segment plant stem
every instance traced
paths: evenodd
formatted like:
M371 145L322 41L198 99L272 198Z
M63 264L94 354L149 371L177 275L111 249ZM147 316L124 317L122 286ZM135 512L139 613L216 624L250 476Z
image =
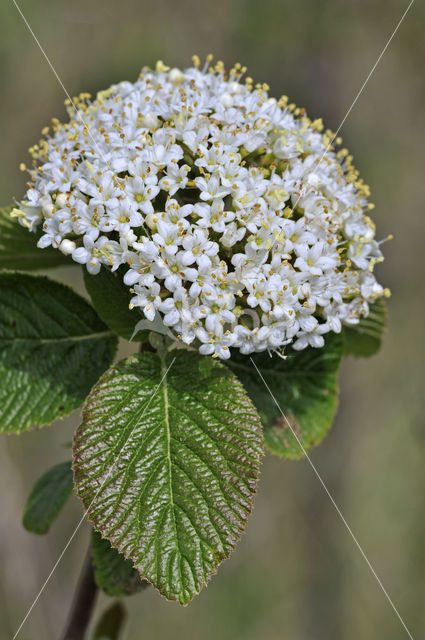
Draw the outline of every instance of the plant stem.
M73 600L66 625L61 640L84 640L85 634L90 621L96 598L98 589L94 579L94 575L92 561L91 546L86 555Z

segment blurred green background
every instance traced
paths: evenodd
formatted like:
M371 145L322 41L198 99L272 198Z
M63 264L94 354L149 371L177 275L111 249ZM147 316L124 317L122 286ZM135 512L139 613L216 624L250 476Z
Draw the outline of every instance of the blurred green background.
M335 424L325 442L311 456L415 638L425 637L424 396L424 188L424 106L425 3L416 1L341 131L372 193L379 237L394 233L394 241L385 245L386 262L379 269L380 280L392 289L388 330L382 352L370 361L346 359L341 374L341 403ZM247 65L255 81L269 82L272 95L285 94L335 131L408 3L398 0L215 0L211 2L187 0L19 0L22 9L70 94L95 92L123 79L135 79L141 67L161 59L173 66L187 66L193 53L203 56L210 52L230 66L235 60ZM289 463L266 456L254 512L240 546L198 598L184 609L165 601L152 588L127 600L130 613L124 639L179 637L195 640L318 640L399 639L408 637L306 461ZM80 416L76 415L51 427L17 437L3 437L0 452L0 560L0 640L11 638L82 514L81 506L75 497L47 536L40 539L27 533L20 525L21 509L34 480L50 465L69 457L68 445ZM0 1L1 132L0 203L6 205L24 193L24 178L17 167L52 116L64 117L63 92L10 0ZM88 527L84 523L18 637L29 640L54 640L60 636L88 539ZM80 274L75 267L51 274L81 288ZM99 598L96 615L106 607L107 598Z

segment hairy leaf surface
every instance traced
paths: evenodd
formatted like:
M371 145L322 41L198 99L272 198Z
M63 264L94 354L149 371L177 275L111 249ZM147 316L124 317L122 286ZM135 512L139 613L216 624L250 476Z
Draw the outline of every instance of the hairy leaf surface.
M283 359L275 354L271 356L268 352L253 354L252 358L276 400L306 451L321 441L331 426L336 411L338 390L337 375L342 353L342 341L340 336L333 334L327 337L326 344L322 349L310 348L300 351L287 349L287 358ZM264 433L266 445L271 452L279 456L289 458L300 458L304 455L302 449L254 366L250 357L234 353L227 363L238 376L258 410L264 426Z
M9 269L30 270L43 269L66 265L74 264L70 258L65 256L58 250L51 248L41 249L37 247L37 242L41 234L31 232L20 224L10 216L11 209L0 209L0 269L5 268Z
M77 431L74 443L74 466L76 486L95 526L119 551L132 560L142 576L151 582L168 598L186 605L206 583L221 561L228 556L244 529L250 512L258 478L262 447L262 428L257 412L236 377L221 363L192 352L176 351L164 356L151 353L141 354L120 362L105 373L93 390L83 411L83 422Z
M134 568L133 563L131 559L127 559L114 548L111 545L109 541L103 538L99 532L93 530L92 537L92 550L95 580L98 586L108 595L114 597L134 594L142 588L148 583L142 581L138 572Z
M0 272L0 432L19 432L32 427L50 423L77 408L82 404L93 385L110 364L115 352L117 339L103 323L89 304L69 288L44 277L8 272Z
M350 327L345 325L343 332L344 338L344 355L353 355L359 357L370 357L379 351L386 326L387 309L384 299L380 298L377 301L369 306L369 315L361 319L359 323Z
M124 284L121 271L112 272L104 268L97 275L90 275L84 267L84 279L86 287L92 301L93 305L101 319L118 335L128 340L131 339L136 342L145 341L148 335L147 331L138 332L133 336L137 324L143 317L138 309L130 310L129 306L132 296L130 292L129 287Z
M22 522L24 527L29 531L40 535L47 533L51 525L59 514L72 492L73 484L73 474L71 466L71 460L58 464L52 467L39 478L32 489L24 510Z

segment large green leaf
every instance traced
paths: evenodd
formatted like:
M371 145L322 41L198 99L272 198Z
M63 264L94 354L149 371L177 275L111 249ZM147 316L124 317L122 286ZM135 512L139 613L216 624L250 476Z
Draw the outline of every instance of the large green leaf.
M115 352L117 339L98 317L90 305L69 288L44 277L2 271L0 275L0 432L19 432L37 425L47 424L79 407L83 402L93 385L110 364Z
M193 352L177 351L167 355L144 353L120 362L108 371L94 388L83 410L83 421L76 434L74 444L74 467L76 487L96 529L127 557L132 559L141 576L154 584L163 595L185 605L204 586L221 561L228 556L245 528L256 488L262 451L262 431L259 417L237 378L221 363Z
M70 461L60 463L51 468L38 479L33 488L27 502L24 510L22 523L27 530L37 534L45 534L62 509L72 492L73 484L73 474Z
M386 321L387 311L385 302L383 298L379 298L376 302L370 305L368 316L361 319L357 325L349 326L345 326L343 331L344 339L344 355L353 355L359 357L368 357L377 353L381 345L382 339L386 326Z
M132 296L129 287L124 284L121 271L112 272L104 267L97 275L90 275L84 267L84 279L86 287L92 301L93 305L101 319L118 335L128 340L139 341L146 341L148 332L147 331L135 332L136 325L143 318L138 309L131 310L129 306Z
M11 209L0 209L0 268L27 270L31 270L51 268L63 265L68 265L73 264L69 257L64 256L60 251L52 248L40 249L36 246L40 234L30 232L10 216Z
M95 573L95 580L98 586L109 596L118 596L131 595L144 587L147 583L142 581L139 574L135 569L131 560L127 559L114 548L111 545L109 541L103 538L99 532L93 530L92 539L92 548L93 562Z
M238 376L258 410L264 426L265 443L270 451L279 456L289 458L299 458L303 456L303 451L273 399L273 395L306 451L321 441L331 426L337 406L337 375L342 353L342 340L340 336L330 334L323 349L310 348L300 351L288 350L286 359L265 352L248 356L234 353L227 363ZM253 360L271 391L267 388L253 364Z

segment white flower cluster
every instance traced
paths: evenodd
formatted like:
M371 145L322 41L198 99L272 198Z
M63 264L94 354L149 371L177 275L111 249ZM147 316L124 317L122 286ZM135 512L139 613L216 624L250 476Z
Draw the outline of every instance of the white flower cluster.
M246 354L267 349L276 350L290 343L295 349L323 346L326 331L340 332L342 323L357 323L362 315L367 315L369 303L385 293L372 273L375 264L383 259L374 235L374 224L368 216L368 188L359 178L346 150L327 149L333 133L323 131L321 120L313 121L283 97L278 101L267 96L267 85L253 87L251 79L240 82L244 69L237 65L227 74L221 63L203 70L194 56L194 66L182 72L159 63L155 70L144 69L136 83L122 82L101 93L91 102L87 93L77 98L78 114L69 104L70 121L64 125L54 118L51 129L43 130L44 139L30 150L34 159L26 198L14 212L32 232L43 225L38 247L54 246L96 275L101 268L123 269L125 283L134 294L131 306L140 307L149 321L157 315L184 343L197 345L201 353L228 358L231 346Z

